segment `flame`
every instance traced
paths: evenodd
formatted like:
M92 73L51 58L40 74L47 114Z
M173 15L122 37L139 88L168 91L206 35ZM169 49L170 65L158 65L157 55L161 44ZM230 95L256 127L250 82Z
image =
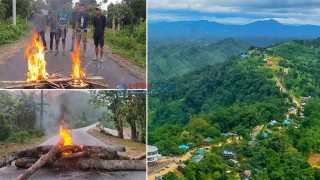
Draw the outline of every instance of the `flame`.
M75 79L74 82L75 83L81 86L85 86L85 83L80 79L85 77L85 73L81 67L81 61L80 44L78 43L76 43L75 49L74 53L71 54L71 58L73 62L72 69L71 77Z
M62 123L60 126L60 135L62 139L62 146L65 146L72 145L71 130L67 128L65 129L63 128L64 122L63 120Z
M34 31L32 31L32 40L27 46L25 50L24 57L29 59L28 60L28 65L27 82L29 82L46 79L48 77L48 73L46 71L46 65L44 47L40 42L39 39L39 34Z

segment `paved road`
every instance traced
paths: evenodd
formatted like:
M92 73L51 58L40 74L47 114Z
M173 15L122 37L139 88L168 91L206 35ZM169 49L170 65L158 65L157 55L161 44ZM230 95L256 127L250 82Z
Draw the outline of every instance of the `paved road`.
M101 180L105 179L114 180L146 180L146 171L130 171L104 172L100 173L96 171L86 171L88 172L78 171L56 170L42 168L32 175L29 179L34 180L32 179L43 180L53 180L60 179L64 180L79 179L79 180L86 179L90 179ZM84 128L72 130L71 134L73 139L73 144L96 145L103 146L107 145L100 141L96 138L87 133L87 129L88 130L92 128L97 124L92 125ZM13 165L0 168L0 180L9 180L14 179L22 173L24 172L24 169L19 169L14 166L14 163L11 164ZM59 135L55 135L40 145L53 145L57 144L60 138Z
M94 47L92 43L88 43L87 52L87 58L82 60L83 67L86 67L85 71L87 75L92 76L101 76L105 79L101 81L109 84L109 89L116 89L118 85L123 84L136 83L140 83L141 81L131 73L110 59L104 57L104 63L90 61L95 57ZM0 80L25 80L27 71L27 59L24 58L24 49L23 49L8 61L4 65L0 67ZM52 53L46 53L47 71L50 75L50 73L58 72L65 76L69 76L72 68L72 61L70 57L71 35L71 30L69 30L67 36L66 43L67 41L66 50L66 56L62 56L61 51L61 40L60 43L60 53L56 56ZM46 36L46 40L49 48L49 34L47 31ZM82 42L81 45L82 48Z

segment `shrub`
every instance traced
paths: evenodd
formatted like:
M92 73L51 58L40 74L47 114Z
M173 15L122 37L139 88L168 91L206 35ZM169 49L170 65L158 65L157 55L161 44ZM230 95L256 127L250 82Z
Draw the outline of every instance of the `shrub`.
M0 141L4 141L5 140L10 136L10 132L12 128L10 126L4 125L0 125Z
M12 20L8 20L1 24L0 25L0 45L10 43L15 41L19 39L27 30L31 28L31 24L26 22L20 18L18 18L17 21L17 25L13 27Z
M26 142L27 138L28 140L29 138L30 137L28 132L26 131L20 131L12 133L8 139L9 142L13 142L22 143Z

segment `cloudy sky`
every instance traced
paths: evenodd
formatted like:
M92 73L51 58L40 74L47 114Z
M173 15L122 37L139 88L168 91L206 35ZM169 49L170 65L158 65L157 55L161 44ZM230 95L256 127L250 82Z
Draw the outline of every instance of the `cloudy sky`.
M274 19L282 23L289 24L307 24L320 25L320 0L148 0L148 16L149 20L168 20L172 21L189 20L206 20L229 24L246 24L254 21L261 20Z

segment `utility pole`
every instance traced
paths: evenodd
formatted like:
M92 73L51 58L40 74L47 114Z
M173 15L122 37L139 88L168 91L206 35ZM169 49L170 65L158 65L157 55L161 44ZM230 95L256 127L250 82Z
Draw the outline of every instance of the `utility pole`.
M43 90L41 90L41 96L40 111L40 128L43 128L43 103L44 105L43 98Z
M16 0L13 0L12 6L13 5L12 7L13 9L12 8L13 12L13 25L16 26Z

